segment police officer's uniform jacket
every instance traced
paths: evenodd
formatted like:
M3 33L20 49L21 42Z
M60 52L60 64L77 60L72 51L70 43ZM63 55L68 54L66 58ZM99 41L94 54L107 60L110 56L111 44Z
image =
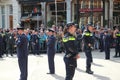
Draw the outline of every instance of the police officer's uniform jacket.
M90 50L94 47L92 47L94 43L93 34L94 33L92 33L88 30L86 30L83 34L84 47L84 50ZM91 46L89 46L90 43Z
M28 54L28 40L25 34L21 34L23 35L18 35L18 40L16 41L17 47L17 51L18 57L26 57Z
M116 45L119 45L120 47L120 32L118 32L114 35L116 35Z
M76 37L71 34L68 32L64 35L63 40L63 42L65 50L65 57L68 58L73 58L78 54L76 41Z

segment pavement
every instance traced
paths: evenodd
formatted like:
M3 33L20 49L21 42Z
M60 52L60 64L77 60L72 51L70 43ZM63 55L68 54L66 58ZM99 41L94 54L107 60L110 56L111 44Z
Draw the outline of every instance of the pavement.
M113 58L114 53L114 49L111 49L111 58L110 60L106 60L104 59L105 57L104 52L100 52L97 50L96 50L92 52L93 56L92 70L94 71L94 74L92 75L86 73L85 70L86 64L86 60L84 52L80 52L81 57L77 60L78 65L76 69L75 74L73 80L120 80L120 57L118 58ZM55 57L55 73L56 74L52 75L45 74L49 71L48 66L48 61L47 56L46 54L42 54L38 56L33 55L29 55L28 60L28 80L64 80L65 78L65 66L63 60L64 53L57 53ZM13 56L15 57L5 57L2 59L0 59L0 80L19 80L19 76L20 74L16 55Z

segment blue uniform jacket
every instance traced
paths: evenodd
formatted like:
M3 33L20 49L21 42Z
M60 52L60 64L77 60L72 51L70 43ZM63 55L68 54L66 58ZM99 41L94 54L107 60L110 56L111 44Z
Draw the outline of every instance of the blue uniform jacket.
M17 43L16 41L17 47L17 53L18 57L23 58L23 57L27 57L28 53L28 40L25 34L21 34L23 35L19 35L18 38Z
M49 37L48 36L47 48L48 55L49 53L52 54L50 53L55 53L55 45L56 39L53 35Z

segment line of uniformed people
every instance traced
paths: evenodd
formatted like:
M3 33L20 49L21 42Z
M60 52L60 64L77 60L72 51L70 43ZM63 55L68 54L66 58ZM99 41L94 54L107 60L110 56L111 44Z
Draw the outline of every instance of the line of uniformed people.
M93 71L91 71L91 63L93 62L92 55L91 50L92 52L94 41L94 37L92 29L93 31L93 27L88 25L87 29L86 30L81 37L81 35L79 35L79 37L74 35L75 31L76 28L74 23L71 23L66 26L68 26L67 33L65 33L63 40L64 45L65 49L65 55L64 59L66 67L66 80L72 80L73 77L75 72L75 68L77 67L76 59L79 58L78 54L78 50L80 50L76 48L79 46L75 43L77 39L78 41L83 40L84 42L84 49L86 57L86 72L90 74L93 74ZM39 39L38 32L34 31L36 32L34 32L30 34L29 35L26 31L25 34L27 37L28 41L31 41L32 43L33 49L33 53L38 54L40 54L35 51L38 50L39 50ZM105 59L110 59L110 37L111 37L109 33L108 35L108 31L104 31L103 37L104 41L105 56ZM116 40L117 38L116 43L118 44L117 46L117 50L119 50L120 42L119 44L120 40L119 42L120 38L120 34L119 31L115 34L116 36ZM14 36L10 34L13 32L9 31L9 35L7 35L9 39L14 38L15 38L15 34L14 32ZM0 36L0 43L2 44L3 39L2 39L4 35L3 35L1 31ZM71 33L71 32L73 28L73 33ZM117 51L119 54L120 55L119 51ZM1 48L2 46L0 44L0 46ZM51 73L55 73L54 71ZM46 40L47 35L45 38ZM2 48L0 49L3 50ZM10 42L12 42L11 40Z
M16 48L15 45L15 31L13 32L12 30L8 30L4 31L5 30L0 29L0 57L2 57L2 55L6 54L7 57L10 53L11 56L13 56L14 52L16 51L15 48Z
M46 43L47 35L47 31L43 31L31 30L33 31L29 30L25 30L24 32L28 39L29 43L29 52L32 54L39 55L41 53L46 53L47 49ZM17 31L16 29L12 30L6 30L0 29L0 57L1 57L5 54L7 56L13 56L14 53L16 53L16 48L15 39L17 36ZM64 49L61 49L62 44L61 43L61 35L57 35L56 37L58 37L56 41L56 52L60 52Z

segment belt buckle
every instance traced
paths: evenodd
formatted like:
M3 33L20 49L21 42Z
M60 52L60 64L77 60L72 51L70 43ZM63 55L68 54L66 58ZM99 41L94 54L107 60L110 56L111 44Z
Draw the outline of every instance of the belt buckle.
M67 54L66 56L67 58L71 57L71 54Z

